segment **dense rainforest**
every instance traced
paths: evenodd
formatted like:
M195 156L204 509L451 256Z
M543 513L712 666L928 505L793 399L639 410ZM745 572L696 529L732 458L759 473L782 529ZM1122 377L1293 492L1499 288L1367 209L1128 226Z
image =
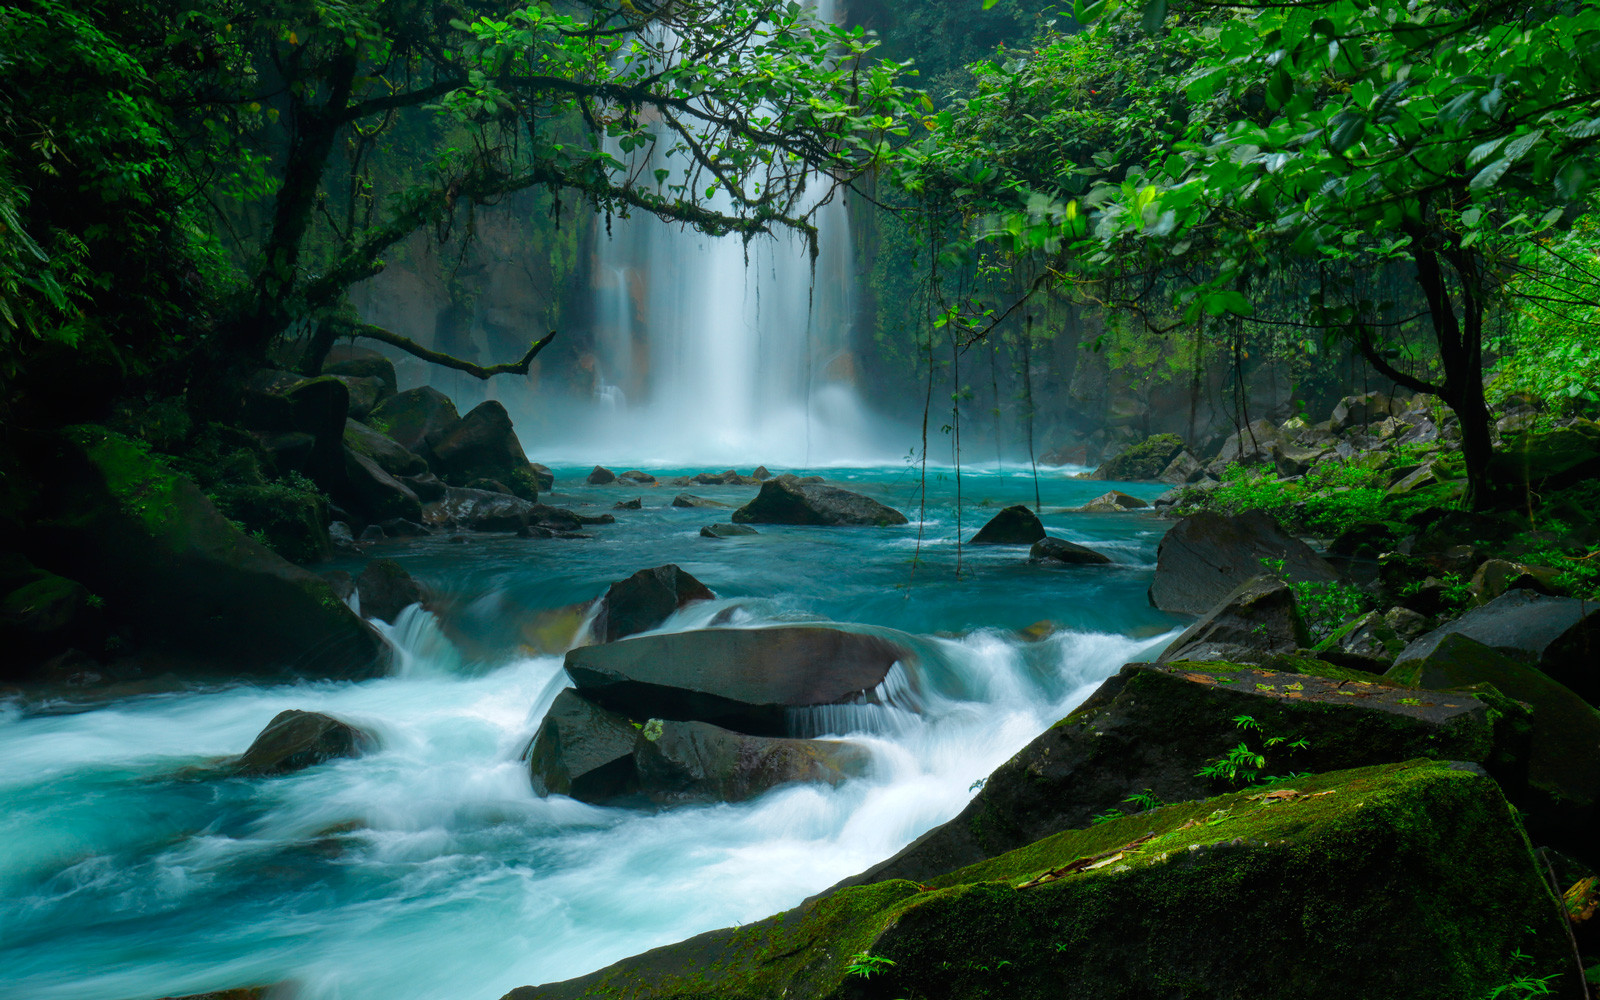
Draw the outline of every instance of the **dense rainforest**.
M1600 974L1600 217L1600 7L1580 2L1104 0L570 0L0 0L0 832L0 994L30 998L674 997L678 998L1259 997L1589 998Z

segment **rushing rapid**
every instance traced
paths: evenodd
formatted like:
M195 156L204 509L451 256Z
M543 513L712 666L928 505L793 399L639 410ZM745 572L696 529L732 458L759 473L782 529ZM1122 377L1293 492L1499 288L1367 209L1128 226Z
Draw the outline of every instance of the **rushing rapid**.
M305 1000L495 998L513 986L563 979L703 930L762 918L882 859L965 805L977 781L1066 712L1123 662L1152 655L1175 624L1144 602L1160 522L1131 514L1045 514L1051 532L1102 548L1117 561L1112 567L1034 568L1017 548L965 549L957 578L951 480L934 480L921 523L916 480L882 467L835 475L908 513L914 523L888 530L763 527L755 538L701 539L697 528L726 514L667 506L673 488L563 487L553 501L598 510L643 493L646 505L586 540L493 538L388 543L369 553L398 557L435 595L432 612L412 607L387 632L401 652L394 675L373 681L193 689L94 706L9 704L0 718L0 978L11 1000L121 1000L292 980ZM786 786L744 803L637 811L534 796L521 754L565 679L559 655L532 653L529 626L542 611L591 599L633 570L674 561L718 592L717 600L686 607L660 631L704 627L714 615L743 628L799 619L851 622L915 632L917 661L893 669L880 704L795 713L795 734L849 737L871 748L870 773L837 786ZM323 710L377 734L378 751L274 779L221 776L207 765L241 751L279 710ZM966 512L965 537L999 506L1033 495L1026 476L967 474L968 495L991 503ZM1047 504L1078 504L1108 487L1052 475L1043 483ZM733 504L754 493L751 487L693 487L697 494ZM562 484L579 481L580 470L558 469Z

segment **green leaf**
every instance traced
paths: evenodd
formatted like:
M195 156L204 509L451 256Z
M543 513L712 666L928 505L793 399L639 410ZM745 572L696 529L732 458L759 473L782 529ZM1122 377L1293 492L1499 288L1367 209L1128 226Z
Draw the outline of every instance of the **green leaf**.
M1142 26L1146 33L1153 34L1159 33L1164 25L1168 10L1168 0L1148 0L1143 13Z
M1472 169L1493 155L1505 141L1505 136L1479 144L1467 154L1466 167Z
M1361 113L1353 111L1344 111L1335 116L1330 123L1332 127L1328 141L1329 150L1337 154L1342 154L1361 140L1367 127L1367 120Z
M1478 172L1469 183L1469 190L1476 192L1482 192L1491 188L1500 181L1513 165L1513 161L1505 156L1495 160Z
M982 10L988 10L994 7L999 0L982 0Z

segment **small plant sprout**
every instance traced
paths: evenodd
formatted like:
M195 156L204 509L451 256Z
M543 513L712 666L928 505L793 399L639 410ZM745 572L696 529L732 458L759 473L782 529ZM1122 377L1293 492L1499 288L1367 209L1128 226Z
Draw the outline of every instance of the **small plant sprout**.
M860 952L852 955L846 969L848 975L869 978L874 975L885 971L896 964L893 960L880 956L875 956L865 952Z

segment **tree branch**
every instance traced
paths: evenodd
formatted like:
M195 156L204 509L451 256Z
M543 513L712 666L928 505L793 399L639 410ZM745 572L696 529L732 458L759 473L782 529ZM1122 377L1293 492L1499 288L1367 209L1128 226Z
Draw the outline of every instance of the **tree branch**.
M330 321L342 336L361 337L386 343L430 363L464 372L482 380L501 374L513 374L526 375L533 360L556 336L555 330L533 344L519 361L488 366L483 366L423 347L415 342L378 326L340 319Z
M1445 393L1443 388L1403 372L1396 368L1378 352L1372 341L1371 333L1367 325L1361 324L1358 329L1357 344L1364 358L1383 375L1398 384L1413 391L1436 396L1443 398Z

